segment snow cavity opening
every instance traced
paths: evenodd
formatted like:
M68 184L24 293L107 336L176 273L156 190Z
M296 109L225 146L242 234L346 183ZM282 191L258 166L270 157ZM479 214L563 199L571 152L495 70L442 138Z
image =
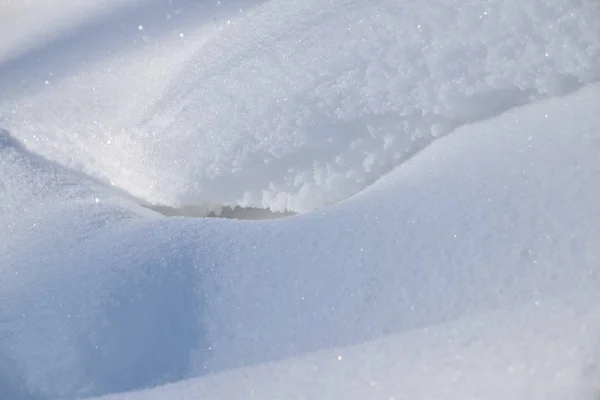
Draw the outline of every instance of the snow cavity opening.
M255 207L225 206L208 209L206 207L194 205L188 205L180 207L173 207L162 205L158 205L140 204L144 207L168 217L184 217L207 218L219 218L245 220L258 220L277 219L298 214L290 211L279 212L268 209L257 208Z

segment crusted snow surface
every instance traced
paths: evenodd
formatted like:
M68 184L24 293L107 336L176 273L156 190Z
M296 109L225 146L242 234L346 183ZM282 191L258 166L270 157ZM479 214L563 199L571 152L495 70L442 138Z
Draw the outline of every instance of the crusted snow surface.
M462 0L378 0L292 1L288 0L211 2L177 1L130 6L126 11L85 24L31 56L1 66L0 122L32 151L110 183L147 203L178 208L195 205L207 210L239 206L302 213L352 196L441 136L466 123L496 115L518 105L544 97L568 93L597 78L600 61L600 9L594 0Z

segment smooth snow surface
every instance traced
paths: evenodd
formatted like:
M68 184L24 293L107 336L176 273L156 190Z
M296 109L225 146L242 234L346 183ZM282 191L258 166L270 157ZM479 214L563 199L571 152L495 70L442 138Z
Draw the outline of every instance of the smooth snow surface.
M600 394L600 233L600 161L600 84L592 83L600 74L600 6L594 1L564 0L419 1L361 0L174 1L108 0L82 10L65 0L63 13L39 15L39 27L2 36L0 58L0 400L50 400L109 396L103 399L377 399L596 400ZM217 212L224 206L307 213L269 221L166 217L139 204ZM3 3L18 22L29 19L21 8ZM43 41L37 32L54 32Z
M600 317L597 310L579 315L577 310L582 304L548 304L545 312L537 308L527 308L518 312L493 313L482 318L462 320L449 325L436 326L402 335L393 335L363 345L330 350L251 368L247 368L164 386L157 389L103 397L96 400L154 400L165 399L192 400L200 398L224 398L233 400L260 399L388 399L403 400L426 399L496 399L595 400L599 392L597 362L597 330L591 333L587 327L592 320L598 328Z

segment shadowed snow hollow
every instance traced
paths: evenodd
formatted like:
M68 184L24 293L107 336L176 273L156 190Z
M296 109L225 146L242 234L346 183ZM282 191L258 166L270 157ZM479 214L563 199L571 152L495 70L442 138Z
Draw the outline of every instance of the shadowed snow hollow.
M47 45L47 50L25 68L18 61L1 67L0 117L3 125L34 152L108 182L151 204L174 208L197 206L209 210L227 206L303 212L345 199L361 190L437 138L464 124L491 116L532 100L572 91L598 77L600 64L600 11L595 1L561 0L421 1L369 0L304 1L272 0L249 10L237 5L254 3L238 1L214 21L206 17L209 3L180 0L118 19L118 24L109 19L95 23L91 42L76 34ZM64 55L52 48L68 49Z

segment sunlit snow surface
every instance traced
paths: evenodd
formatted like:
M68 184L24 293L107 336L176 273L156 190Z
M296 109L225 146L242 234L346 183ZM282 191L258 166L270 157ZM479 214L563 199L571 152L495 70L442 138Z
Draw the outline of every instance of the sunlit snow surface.
M600 152L600 86L592 83L600 74L600 8L595 1L558 0L432 1L191 1L107 0L81 10L74 2L53 0L52 12L3 3L0 9L11 23L0 45L0 399L68 399L117 393L110 400L182 398L269 399L598 399L600 384L599 238ZM195 206L208 210L237 206L310 213L272 221L167 218L138 205L139 201L169 207ZM148 391L124 393L169 383L176 383ZM42 41L40 32L55 33Z
M306 211L346 198L362 189L438 137L465 123L484 118L537 98L569 92L598 77L600 61L600 11L595 1L561 0L461 0L369 0L272 0L252 8L250 1L234 1L232 5L189 0L147 2L130 0L124 10L92 19L49 44L1 66L0 124L37 153L106 181L147 202L175 207L193 204L205 207L234 206L269 208L275 211Z

